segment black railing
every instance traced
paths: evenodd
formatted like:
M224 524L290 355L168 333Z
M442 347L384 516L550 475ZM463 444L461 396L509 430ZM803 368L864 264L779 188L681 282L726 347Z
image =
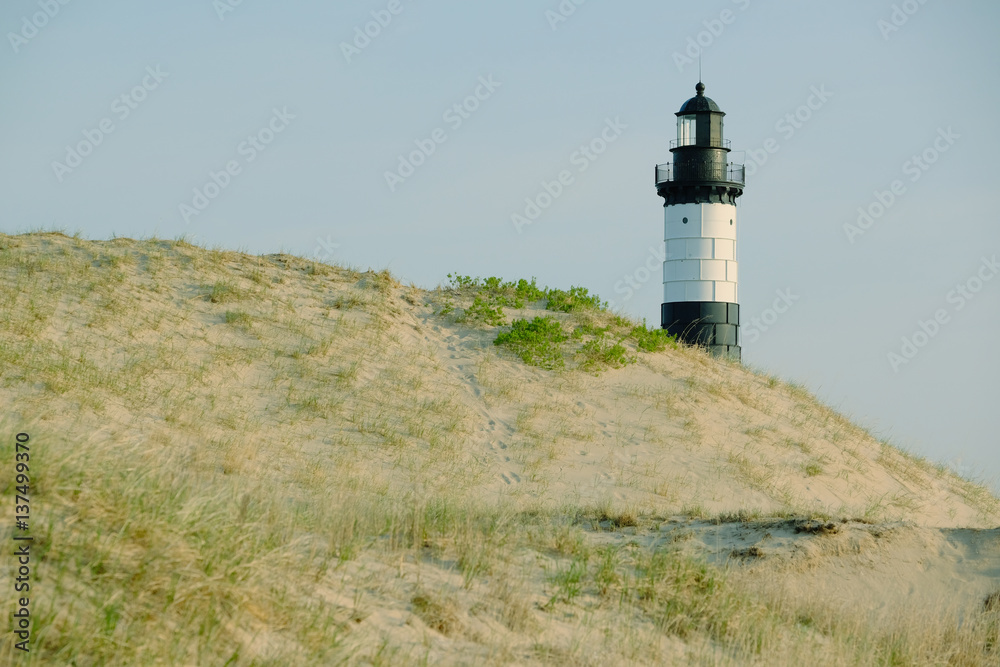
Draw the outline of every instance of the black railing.
M697 180L704 180L724 182L733 182L745 184L745 169L743 164L731 163L719 166L722 167L714 174L709 174L707 179L703 176ZM666 182L675 182L689 179L678 179L674 177L673 163L664 163L656 166L656 185Z
M670 141L670 148L672 149L683 146L701 146L719 148L730 148L731 144L730 140L725 139L721 140L715 139L711 139L706 143L698 143L697 141L690 139L675 139Z

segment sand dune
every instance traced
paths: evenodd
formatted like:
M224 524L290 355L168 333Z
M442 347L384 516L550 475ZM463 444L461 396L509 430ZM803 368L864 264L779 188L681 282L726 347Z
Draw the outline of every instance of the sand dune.
M685 347L643 351L636 323L599 309L546 310L546 299L506 306L499 315L475 316L495 295L480 285L426 290L402 285L388 274L333 267L283 255L254 257L163 240L90 242L54 234L0 236L0 359L5 457L18 430L47 445L39 471L36 530L49 551L39 567L36 664L558 664L997 664L998 617L983 602L1000 588L1000 502L983 487L875 438L798 387ZM552 317L565 333L555 370L532 365L493 341L516 319ZM0 510L9 533L12 502Z

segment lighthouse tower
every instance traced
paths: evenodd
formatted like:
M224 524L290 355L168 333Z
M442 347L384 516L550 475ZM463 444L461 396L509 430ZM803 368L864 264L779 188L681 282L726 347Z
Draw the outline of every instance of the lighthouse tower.
M700 81L696 87L696 96L686 101L677 114L677 138L670 143L673 162L656 166L657 193L664 199L666 252L663 267L664 296L661 308L661 326L684 342L705 347L715 356L741 360L737 284L737 198L744 192L744 165L729 162L730 142L723 137L723 119L725 115L714 101L704 95L705 87Z

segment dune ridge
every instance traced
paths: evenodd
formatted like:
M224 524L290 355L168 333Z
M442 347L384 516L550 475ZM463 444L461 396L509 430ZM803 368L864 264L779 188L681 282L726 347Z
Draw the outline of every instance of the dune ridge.
M43 548L32 664L704 664L996 664L999 618L986 601L1000 586L1000 501L982 486L874 437L796 386L686 347L643 350L645 326L591 305L551 311L543 298L498 306L501 289L459 280L431 291L401 284L387 272L360 271L284 255L253 256L160 239L86 241L53 232L0 237L0 350L3 456L12 461L13 434L24 430L42 445L35 489L41 518L34 521ZM495 340L516 319L552 318L566 338L555 347L553 368L530 365ZM4 504L4 530L13 523L10 502ZM5 636L0 655L15 655Z

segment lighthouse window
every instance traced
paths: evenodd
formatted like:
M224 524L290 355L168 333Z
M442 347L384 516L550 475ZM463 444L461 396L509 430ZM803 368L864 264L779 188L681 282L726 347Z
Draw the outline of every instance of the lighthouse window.
M686 217L684 217L682 221L685 224L689 223L688 222L688 218Z
M696 115L678 116L678 146L694 145L696 142Z
M730 223L731 227L733 225L733 221L731 218Z

